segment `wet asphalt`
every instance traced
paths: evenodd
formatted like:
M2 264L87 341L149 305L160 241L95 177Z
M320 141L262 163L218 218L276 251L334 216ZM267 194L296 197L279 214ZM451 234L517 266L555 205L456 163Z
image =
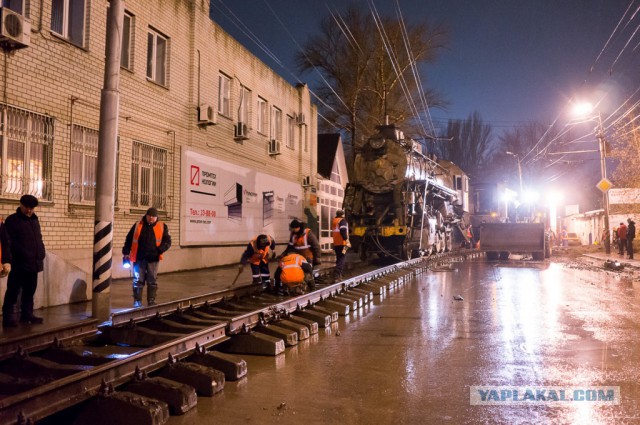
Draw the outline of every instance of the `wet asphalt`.
M487 263L483 259L453 264L452 269L428 272L357 311L325 330L276 357L244 355L250 374L240 382L227 382L224 391L211 399L199 398L197 408L180 417L170 417L169 424L461 424L607 424L640 423L640 356L639 343L640 295L630 274L607 273L588 267L571 267L566 264L511 261L506 263ZM619 403L580 401L553 402L540 399L527 403L511 404L498 400L497 405L471 405L473 387L512 389L564 389L619 388Z

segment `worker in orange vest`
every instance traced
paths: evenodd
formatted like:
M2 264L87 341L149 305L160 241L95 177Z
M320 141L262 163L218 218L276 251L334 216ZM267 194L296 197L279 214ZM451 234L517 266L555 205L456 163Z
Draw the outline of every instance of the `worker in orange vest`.
M336 216L332 219L331 229L333 240L333 246L336 257L336 262L333 274L334 282L342 280L342 273L344 268L347 249L351 247L348 232L348 224L345 218L345 214L343 210L340 209L336 211Z
M290 240L287 247L280 257L284 257L288 253L294 252L303 256L313 266L321 265L321 248L317 238L311 230L305 226L306 224L294 218L289 225L290 231Z
M270 259L275 258L275 241L270 235L260 234L248 243L247 247L241 257L239 269L240 273L248 262L251 265L253 284L262 284L265 288L269 288L270 278L270 273L268 263Z
M277 294L281 295L285 292L303 293L307 290L311 290L315 289L315 284L312 272L313 268L302 255L292 252L281 257L279 261L279 266L274 275L275 286L274 289Z
M133 265L133 289L134 307L142 307L142 295L145 283L147 284L147 297L148 305L154 305L157 293L157 277L159 266L159 261L163 259L163 254L171 247L171 238L167 225L158 220L158 210L152 207L148 209L145 215L141 220L133 225L126 237L124 246L122 250L124 264L129 263Z

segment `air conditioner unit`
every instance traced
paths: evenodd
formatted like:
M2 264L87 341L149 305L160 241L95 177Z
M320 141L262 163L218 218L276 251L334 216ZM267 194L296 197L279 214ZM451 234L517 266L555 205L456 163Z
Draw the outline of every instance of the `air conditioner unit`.
M26 19L20 14L6 7L0 7L0 45L6 49L18 49L28 47L30 44L30 34L31 26L30 21Z
M308 187L312 186L311 183L310 176L304 176L302 180L302 186L304 187Z
M296 123L299 125L305 125L306 123L306 119L304 114L300 113L301 114L297 114L296 119Z
M280 153L280 143L277 139L273 139L269 141L268 146L268 151L269 155L279 155Z
M198 125L208 126L209 125L215 125L217 121L217 114L213 106L206 104L201 104L198 108Z
M234 126L234 139L239 140L244 140L248 139L247 125L241 122L238 122L238 124Z

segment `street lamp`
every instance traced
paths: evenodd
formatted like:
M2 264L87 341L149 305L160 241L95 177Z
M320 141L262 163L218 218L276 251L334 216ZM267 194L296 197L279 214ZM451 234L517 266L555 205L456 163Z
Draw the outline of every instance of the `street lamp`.
M519 180L520 192L521 197L523 193L522 170L519 155L509 151L504 152L508 155L515 157L517 162L518 168Z
M601 180L597 186L603 193L604 224L605 238L604 236L605 254L611 254L611 242L609 216L609 196L608 191L610 187L610 183L607 178L606 163L606 146L605 135L600 112L597 113L597 126L595 130L595 134L599 143L599 147L601 174ZM574 114L582 116L593 113L594 107L589 103L582 103L574 105Z

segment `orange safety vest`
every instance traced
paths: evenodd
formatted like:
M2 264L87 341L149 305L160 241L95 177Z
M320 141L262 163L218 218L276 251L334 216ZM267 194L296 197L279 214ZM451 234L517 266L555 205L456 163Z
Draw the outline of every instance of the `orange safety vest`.
M281 282L290 286L295 286L302 283L304 280L304 270L301 268L302 264L307 263L306 259L303 256L296 253L292 253L287 255L280 260L279 265L281 272L280 278Z
M272 242L271 237L267 235L269 243L263 250L257 248L257 237L251 240L250 242L254 252L252 256L248 260L248 262L254 265L258 266L262 261L267 262L266 260L268 257L270 250L270 246Z
M133 236L133 239L130 254L130 260L132 263L136 262L136 258L138 247L138 243L139 237L141 233L144 217L138 224ZM154 232L156 240L156 246L160 246L163 237L164 229L164 224L158 220L153 227ZM164 255L160 254L159 259L162 260Z
M304 231L303 235L299 236L297 233L292 235L291 238L290 245L295 249L297 253L309 260L313 258L313 254L308 243L307 237L310 231L307 227Z
M340 223L344 220L344 217L336 217L332 220L331 229L332 227L333 246L342 246L346 245L346 241L341 234L341 228L347 229L348 234L348 225L340 226Z

